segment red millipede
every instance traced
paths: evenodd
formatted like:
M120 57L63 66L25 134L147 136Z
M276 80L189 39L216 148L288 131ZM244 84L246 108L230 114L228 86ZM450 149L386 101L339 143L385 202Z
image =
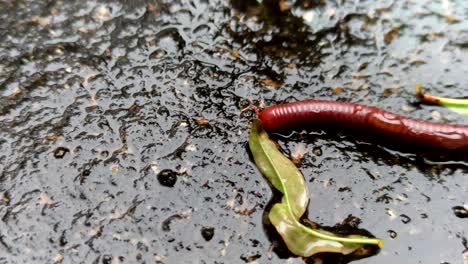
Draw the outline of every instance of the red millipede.
M437 123L405 117L374 107L357 104L324 100L307 100L296 102L266 107L258 116L267 132L276 132L303 129L327 129L331 128L341 131L348 132L387 143L392 143L392 147L397 147L409 148L413 151L436 151L455 154L460 158L464 159L468 158L468 126Z

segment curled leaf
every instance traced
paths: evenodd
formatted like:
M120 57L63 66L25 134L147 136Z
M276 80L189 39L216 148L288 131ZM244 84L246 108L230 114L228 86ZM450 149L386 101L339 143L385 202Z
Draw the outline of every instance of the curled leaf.
M344 254L348 254L368 244L383 246L383 240L356 235L343 236L334 234L325 230L315 229L302 224L300 219L306 210L308 202L308 193L303 176L293 163L278 150L274 142L269 139L268 134L264 131L260 120L255 120L252 127L249 139L249 146L253 155L256 164L259 169L275 188L283 194L281 202L274 205L271 209L268 215L269 219L280 235L291 252L299 256L308 257L320 252L331 252Z
M441 105L448 108L449 109L454 112L464 115L468 115L468 99L460 99L443 97L435 96L425 93L422 92L422 87L420 84L416 85L416 95L421 101L429 103Z

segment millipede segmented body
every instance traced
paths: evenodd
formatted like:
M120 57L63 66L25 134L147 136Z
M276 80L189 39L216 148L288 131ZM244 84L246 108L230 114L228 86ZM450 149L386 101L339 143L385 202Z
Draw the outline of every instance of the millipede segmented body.
M351 103L322 100L308 100L272 106L266 108L259 114L259 118L262 122L265 130L271 132L288 131L302 129L333 129L373 138L379 141L386 141L425 151L435 150L444 151L449 151L468 155L468 126L437 123L405 117L374 107Z

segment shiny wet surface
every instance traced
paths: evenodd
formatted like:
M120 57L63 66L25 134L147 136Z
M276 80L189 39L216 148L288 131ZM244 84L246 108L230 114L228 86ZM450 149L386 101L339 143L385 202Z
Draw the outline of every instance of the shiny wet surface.
M302 259L284 253L284 248L273 249L261 217L271 198L271 189L249 158L246 142L253 114L248 108L250 100L268 105L311 98L330 99L373 105L402 115L451 123L468 124L468 119L436 106L419 105L414 97L414 87L419 82L432 93L450 97L468 96L468 39L467 4L463 1L321 1L298 1L292 7L273 1L201 1L3 1L0 13L0 250L0 262L5 263L145 263L220 263L259 262L284 263L287 257L293 263L303 263ZM330 134L295 135L288 138L276 136L286 154L306 153L299 166L305 176L310 193L309 219L323 225L333 226L351 214L362 221L360 227L385 240L385 247L375 256L360 260L355 263L462 263L467 247L467 165L457 163L441 164Z

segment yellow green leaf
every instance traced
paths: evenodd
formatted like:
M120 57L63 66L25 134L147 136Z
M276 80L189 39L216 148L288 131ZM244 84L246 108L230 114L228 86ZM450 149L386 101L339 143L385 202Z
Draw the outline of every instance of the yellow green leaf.
M441 105L456 113L464 115L468 115L468 99L462 99L442 97L432 95L425 93L422 92L422 87L419 83L416 87L416 95L424 102Z
M293 163L280 152L274 142L270 140L268 135L264 130L260 120L256 120L253 124L249 138L249 146L253 155L256 164L262 173L276 189L282 193L282 197L281 202L274 205L268 214L269 219L280 235L290 251L299 256L308 257L320 252L331 252L345 254L349 254L367 244L383 246L382 240L358 235L351 235L345 236L339 235L320 229L314 229L303 224L300 220L307 208L308 200L308 191L303 176Z

